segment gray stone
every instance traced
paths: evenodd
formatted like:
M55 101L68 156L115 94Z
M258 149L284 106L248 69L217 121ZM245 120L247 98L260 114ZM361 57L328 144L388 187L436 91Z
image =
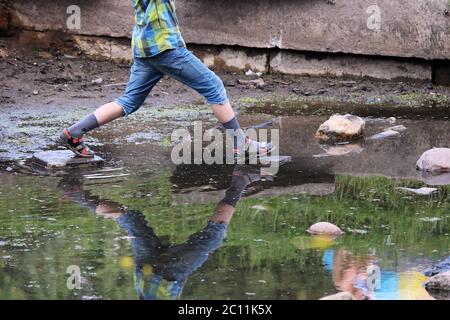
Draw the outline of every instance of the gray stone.
M341 115L335 115L331 116L329 120L322 124L317 131L315 137L319 140L324 142L331 141L347 141L357 139L362 137L365 125L365 121L361 118L353 115L348 114L343 116Z
M369 138L371 140L381 140L389 138L395 138L400 136L400 134L398 131L390 130L385 130L382 132L374 135Z
M414 79L427 80L431 81L432 77L432 72L431 63L402 61L391 59L374 59L367 57L356 56L318 55L307 54L300 52L283 50L271 56L270 65L271 71L275 73L298 75L309 75L322 76L332 74L338 76L351 76L364 77L364 76L381 79L409 78ZM350 83L351 86L355 85Z
M424 284L426 289L428 290L432 290L437 291L435 290L444 291L450 291L450 271L446 271L448 272L438 274L428 279Z
M235 72L243 70L247 71L250 70L255 73L263 72L264 73L268 71L267 64L269 54L260 50L253 50L234 47L235 48L223 48L217 47L213 48L209 46L202 45L198 46L190 46L190 49L209 67L217 71Z
M93 158L86 158L76 157L72 151L68 150L59 150L55 151L45 151L34 154L31 160L33 164L35 164L46 169L59 169L79 167L84 167L99 166L103 164L104 160L98 156L96 156Z
M312 156L315 158L320 158L330 156L343 156L353 154L357 154L361 153L364 149L358 144L349 143L347 144L340 144L336 145L330 144L322 144L320 145L321 149L325 151L325 153L320 154Z
M428 185L436 186L443 185L450 185L450 173L435 173L423 171L419 171L419 180L423 181L424 182Z
M450 172L450 148L436 148L429 150L424 153L423 154L418 161L416 165L419 170L431 172Z

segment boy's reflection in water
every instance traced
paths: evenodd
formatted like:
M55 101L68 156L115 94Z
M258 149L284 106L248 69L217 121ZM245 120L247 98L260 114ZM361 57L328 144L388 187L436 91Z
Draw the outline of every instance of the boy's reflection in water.
M375 287L372 282L373 276L368 274L368 267L376 265L377 260L375 256L353 254L343 248L337 249L325 249L322 261L325 269L331 273L337 291L350 292L357 300L432 300L433 298L426 290L422 284L427 278L421 273L413 270L405 271L398 271L381 268L379 276L379 288Z
M131 243L135 265L135 287L140 299L176 299L180 297L184 285L188 277L205 263L211 253L221 246L223 240L226 236L227 228L235 211L236 206L241 197L242 193L250 183L261 180L261 176L251 171L251 167L245 166L235 166L230 186L227 190L224 197L217 205L205 228L194 234L183 244L168 246L164 244L147 223L143 214L138 211L124 209L122 205L112 201L102 200L84 190L82 178L71 175L60 182L60 186L64 191L65 196L85 207L89 208L98 215L116 220L119 226L125 230L132 239Z

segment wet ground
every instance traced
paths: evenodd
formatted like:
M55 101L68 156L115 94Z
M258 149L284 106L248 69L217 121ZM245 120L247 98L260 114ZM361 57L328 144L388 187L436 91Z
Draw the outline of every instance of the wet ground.
M121 93L128 69L107 63L95 63L76 58L59 56L52 63L46 58L2 59L0 156L2 163L0 194L0 299L124 299L153 298L214 299L316 299L341 291L350 291L359 299L432 299L423 287L425 269L450 255L450 176L423 176L415 171L415 163L422 153L432 147L449 147L450 127L446 112L449 90L419 83L382 82L366 80L266 76L266 88L248 88L235 83L245 75L224 75L225 83L239 110L242 123L246 126L277 118L274 127L280 129L280 153L292 156L292 161L282 167L277 175L262 177L247 167L192 165L176 166L170 162L170 134L174 128L190 128L193 120L203 120L206 128L217 124L196 94L167 79L163 81L138 114L106 126L88 137L88 141L106 161L106 171L75 172L68 176L33 175L23 167L24 160L36 151L55 149L54 138L59 129ZM318 144L313 138L318 126L336 110L345 110L366 118L366 140L332 147ZM251 175L255 181L247 186L232 218L226 236L207 223L227 189L234 184L231 177L234 170ZM313 238L304 231L317 221L329 221L342 228L346 233L337 239ZM394 139L372 141L368 137L394 125L404 125L407 129ZM434 186L439 190L430 196L419 196L396 189L400 187L416 188L428 185ZM375 265L381 269L380 288L371 288L367 269ZM79 267L81 272L80 290L68 286L69 272ZM110 179L95 179L112 173L129 175ZM92 84L91 79L103 78L102 84Z

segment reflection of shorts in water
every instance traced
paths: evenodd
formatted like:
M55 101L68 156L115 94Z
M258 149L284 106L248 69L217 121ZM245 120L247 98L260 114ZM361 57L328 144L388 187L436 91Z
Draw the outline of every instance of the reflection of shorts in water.
M118 219L118 223L123 229L127 230L129 236L133 237L131 243L136 266L136 272L135 287L142 299L177 299L181 293L182 287L187 277L203 265L211 253L219 247L226 236L227 225L216 223L210 221L204 229L190 236L186 243L173 246L167 246L163 245L158 236L154 233L153 229L148 226L142 213L134 211L129 211Z

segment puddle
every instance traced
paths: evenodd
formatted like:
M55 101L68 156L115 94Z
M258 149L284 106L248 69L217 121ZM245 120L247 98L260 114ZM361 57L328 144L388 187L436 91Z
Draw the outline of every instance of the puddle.
M0 299L174 299L316 299L341 291L350 291L359 299L431 299L422 284L426 279L422 272L450 255L450 189L444 178L436 187L437 191L425 196L406 192L400 188L420 189L431 178L418 175L414 164L422 153L432 147L448 147L450 128L448 121L399 119L395 124L407 127L397 138L378 141L365 141L337 150L318 145L313 139L316 128L328 117L320 116L288 116L280 118L281 154L292 155L292 162L283 166L275 177L263 177L245 188L234 215L225 210L225 216L231 220L226 237L220 226L207 224L231 184L234 166L174 166L170 164L169 149L151 142L165 132L154 130L142 135L128 132L113 145L106 140L109 128L95 137L104 143L97 148L111 167L119 167L130 175L118 180L100 181L83 177L83 173L71 174L72 178L35 176L2 172L0 176ZM311 237L305 230L317 221L327 221L339 226L346 233L335 240ZM368 118L367 138L393 125L385 118ZM67 284L74 266L81 270L80 289L70 289ZM243 126L268 120L272 116L261 114L241 116ZM374 265L380 269L380 287L374 288L368 284L371 276L368 272Z

